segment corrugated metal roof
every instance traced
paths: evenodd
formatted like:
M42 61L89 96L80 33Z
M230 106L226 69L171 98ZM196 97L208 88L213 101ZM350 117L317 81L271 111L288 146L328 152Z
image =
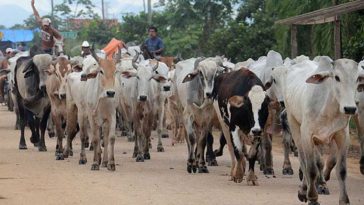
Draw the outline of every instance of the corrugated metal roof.
M7 29L1 29L0 32L3 33L3 39L2 37L1 41L10 41L14 43L21 42L28 42L33 40L34 36L34 34L32 30L19 29L15 30Z

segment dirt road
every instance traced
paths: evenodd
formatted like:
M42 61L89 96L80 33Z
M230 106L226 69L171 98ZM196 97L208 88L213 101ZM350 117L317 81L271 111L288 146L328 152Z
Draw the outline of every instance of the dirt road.
M240 185L229 180L230 161L227 154L218 159L219 167L209 167L210 174L188 174L186 170L186 156L187 150L185 144L179 144L173 148L170 144L170 139L164 139L165 153L156 153L156 140L153 141L153 148L151 152L152 159L143 163L137 163L131 158L133 145L124 138L117 138L116 145L116 172L110 172L103 168L99 171L90 171L90 163L84 165L78 165L80 145L78 137L75 141L74 150L74 156L63 161L56 161L54 155L56 140L47 137L46 141L48 152L39 153L29 142L30 133L27 129L26 135L28 150L18 150L19 131L13 130L15 118L14 114L7 111L1 105L0 110L0 204L32 204L43 205L60 204L64 205L79 204L179 204L183 205L192 204L205 205L203 204L230 205L240 204L249 205L296 205L303 204L298 201L297 196L299 181L297 176L298 164L297 158L292 158L295 176L282 176L281 171L283 158L280 147L274 148L274 159L276 178L268 178L258 171L259 186L248 186L244 180ZM359 175L357 160L351 160L349 165L348 192L352 205L364 205L364 176ZM318 197L322 205L329 205L338 204L339 190L334 170L332 181L328 182L331 195ZM92 158L92 153L88 150L87 155L89 162Z

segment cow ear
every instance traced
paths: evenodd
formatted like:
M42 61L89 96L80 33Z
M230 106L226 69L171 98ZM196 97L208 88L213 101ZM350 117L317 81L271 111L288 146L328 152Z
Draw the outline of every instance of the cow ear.
M319 84L323 82L323 81L331 76L331 73L326 71L322 72L316 73L309 77L306 81L306 83Z
M53 64L52 64L48 67L50 68L44 71L49 75L53 75L51 74L55 73L55 68Z
M228 99L228 103L232 106L238 108L239 108L244 105L244 98L245 97L236 95L234 96L233 96Z
M86 75L87 79L92 79L96 78L96 77L98 73L99 72L93 72L91 73L90 73Z
M154 74L152 78L158 82L160 83L164 83L168 80L163 76L158 74L155 74L155 76Z
M130 70L127 71L125 71L121 72L122 77L127 78L136 77L137 74L135 74L137 73Z
M191 73L190 73L183 79L182 83L183 83L193 80L198 74L199 73L195 71Z

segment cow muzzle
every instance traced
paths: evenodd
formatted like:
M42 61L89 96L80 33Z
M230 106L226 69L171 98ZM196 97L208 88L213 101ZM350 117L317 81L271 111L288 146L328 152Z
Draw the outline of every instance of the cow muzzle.
M81 74L81 81L87 81L87 75L85 74Z
M143 96L139 96L139 101L143 102L147 101L147 96L141 95Z
M212 98L212 93L210 92L206 92L205 94L207 98Z
M163 86L163 91L167 91L165 92L170 91L170 86Z
M262 130L258 128L254 128L253 130L252 128L252 134L255 136L260 136L262 134Z
M113 91L106 91L106 94L108 98L113 98L115 96L115 92Z
M344 107L344 110L345 114L352 115L354 115L356 112L357 108L355 107Z

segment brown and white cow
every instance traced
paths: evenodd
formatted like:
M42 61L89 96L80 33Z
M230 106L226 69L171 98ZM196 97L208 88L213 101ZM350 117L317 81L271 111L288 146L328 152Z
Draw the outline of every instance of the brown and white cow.
M46 88L48 96L50 100L51 106L51 117L56 129L57 142L56 153L56 160L64 160L63 151L63 140L65 131L62 125L66 120L67 116L66 101L66 82L67 76L71 71L71 66L66 56L60 56L50 67L48 71L48 77L46 81Z

